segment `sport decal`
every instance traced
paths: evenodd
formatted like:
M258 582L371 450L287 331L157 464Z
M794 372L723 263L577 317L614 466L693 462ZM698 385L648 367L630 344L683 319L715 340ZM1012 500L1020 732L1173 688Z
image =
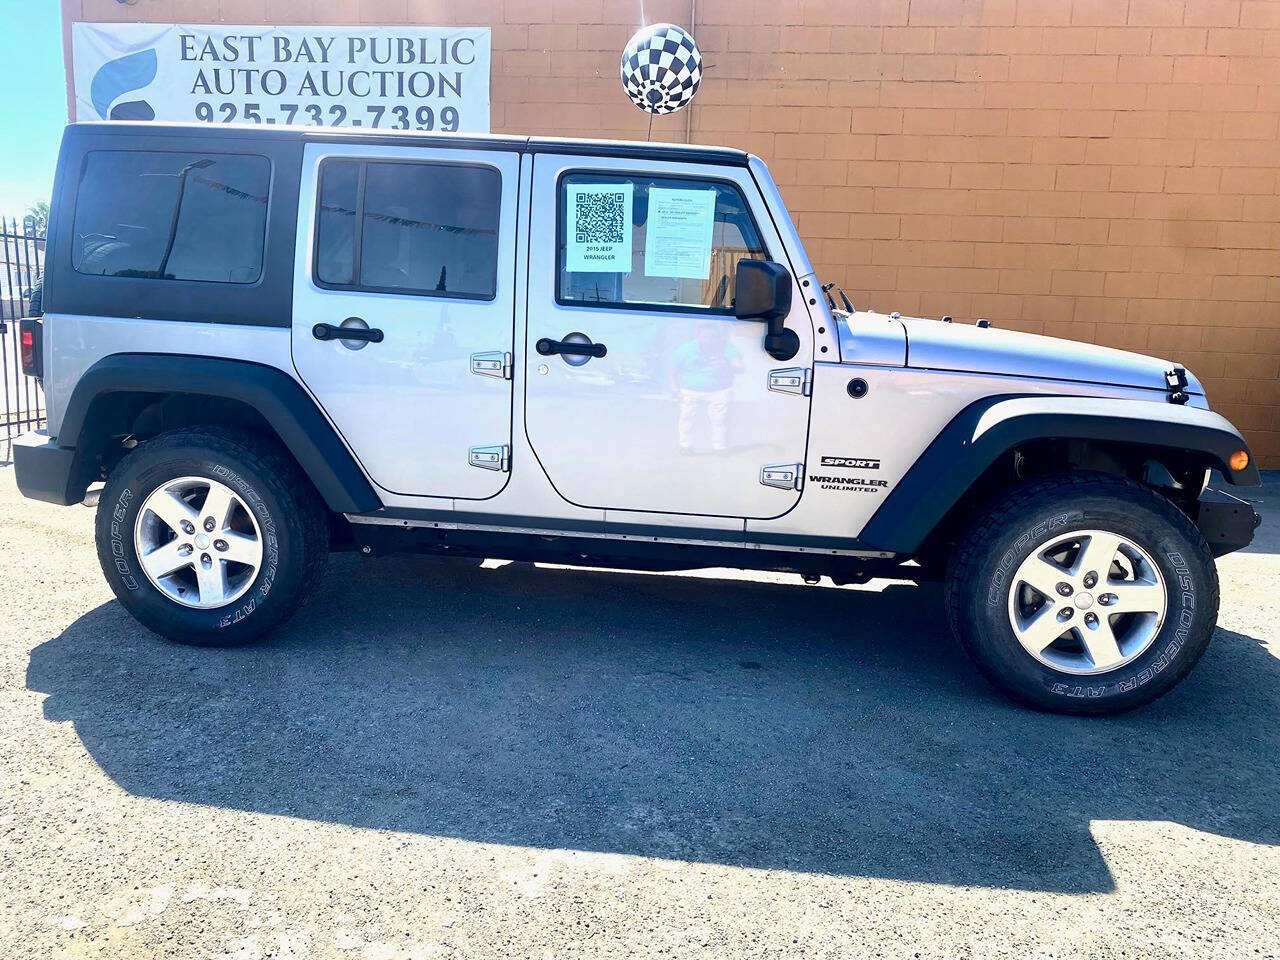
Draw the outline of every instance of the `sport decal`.
M870 470L880 470L881 461L877 458L863 458L828 456L821 456L821 463L822 467L835 467Z

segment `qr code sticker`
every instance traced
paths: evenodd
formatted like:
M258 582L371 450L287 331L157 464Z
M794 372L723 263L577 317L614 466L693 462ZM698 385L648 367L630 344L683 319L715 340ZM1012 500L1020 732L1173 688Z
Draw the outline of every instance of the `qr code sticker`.
M576 192L576 243L621 244L625 239L625 194L621 192L599 193Z

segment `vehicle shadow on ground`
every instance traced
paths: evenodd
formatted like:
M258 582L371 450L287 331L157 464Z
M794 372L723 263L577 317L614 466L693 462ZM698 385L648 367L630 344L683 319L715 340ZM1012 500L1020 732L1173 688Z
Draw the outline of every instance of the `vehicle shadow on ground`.
M116 783L136 795L374 828L547 848L570 848L764 868L1071 892L1111 890L1113 880L1089 830L1094 819L1163 820L1259 843L1280 844L1274 789L1280 778L1280 663L1254 638L1221 630L1195 674L1159 703L1120 718L1092 720L1044 715L1011 705L987 688L945 633L938 589L894 584L879 592L509 565L492 570L420 558L363 561L336 556L319 596L273 638L247 649L203 651L164 642L137 625L114 601L96 608L32 653L27 686L44 694L47 719L73 722L88 751Z

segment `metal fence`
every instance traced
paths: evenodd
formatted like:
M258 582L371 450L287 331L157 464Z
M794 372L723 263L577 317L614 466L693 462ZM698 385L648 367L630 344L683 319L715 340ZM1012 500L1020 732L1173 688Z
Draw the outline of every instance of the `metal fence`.
M19 320L30 314L31 298L39 285L43 270L45 239L36 233L29 223L20 225L17 220L0 220L0 335L0 371L3 375L0 417L1 442L10 440L21 433L43 425L45 412L42 390L35 379L22 374Z

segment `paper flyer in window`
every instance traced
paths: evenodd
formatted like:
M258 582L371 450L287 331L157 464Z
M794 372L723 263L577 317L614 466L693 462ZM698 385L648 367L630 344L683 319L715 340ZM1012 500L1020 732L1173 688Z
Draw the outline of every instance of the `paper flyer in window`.
M709 278L716 200L716 190L688 190L653 187L649 192L649 198L644 269L646 276L698 279Z

